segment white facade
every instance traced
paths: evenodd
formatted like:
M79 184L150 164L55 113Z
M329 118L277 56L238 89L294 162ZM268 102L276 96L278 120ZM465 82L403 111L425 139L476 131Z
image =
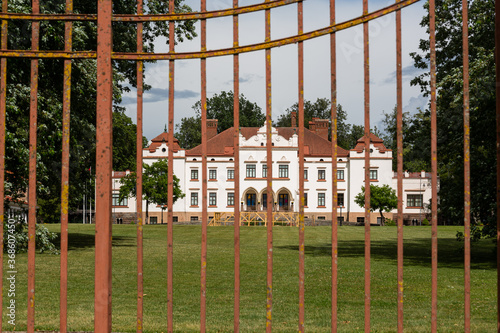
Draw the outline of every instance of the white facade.
M238 197L234 197L234 166L233 127L219 134L213 133L207 143L207 209L209 218L217 213L232 213L236 204L240 206L241 211L266 211L267 179L266 125L260 128L241 128L239 137L240 153L239 159L240 193ZM309 220L331 220L332 212L332 184L331 143L320 129L314 129L314 122L311 130L305 129L304 146L305 162L305 177L304 188L306 197L305 218ZM272 167L273 211L299 212L299 188L298 133L297 128L272 128ZM201 220L202 208L202 158L200 145L188 151L181 148L174 141L174 173L180 180L180 185L185 196L174 204L173 211L174 221L180 222ZM353 201L364 185L364 138L361 138L355 148L349 151L338 148L338 164L337 185L339 197L338 215L345 221L360 222L364 216L364 210ZM392 151L387 149L379 138L372 135L370 149L370 174L374 185L388 185L397 188L392 169ZM150 164L159 159L168 158L167 132L153 139L149 148L145 148L143 155L144 163ZM408 193L423 194L423 202L428 202L430 194L429 175L424 173L424 177L416 180L408 176L404 178L405 201ZM136 203L135 198L130 198L125 202L114 201L113 212L117 220L135 212ZM161 223L161 209L151 203L148 208L149 214L149 223ZM119 180L127 172L114 172L113 190L116 195L119 188ZM412 214L420 210L405 205L405 213ZM377 223L378 212L372 214L371 223ZM420 203L415 197L410 197L413 203ZM392 218L392 213L385 213L385 217ZM143 212L147 211L143 202ZM166 212L163 220L166 224Z

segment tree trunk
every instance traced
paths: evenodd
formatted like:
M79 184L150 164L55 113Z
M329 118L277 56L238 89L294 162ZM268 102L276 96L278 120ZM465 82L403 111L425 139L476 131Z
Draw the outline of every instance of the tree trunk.
M381 218L381 226L385 226L385 218L383 214L382 210L378 211L380 212Z

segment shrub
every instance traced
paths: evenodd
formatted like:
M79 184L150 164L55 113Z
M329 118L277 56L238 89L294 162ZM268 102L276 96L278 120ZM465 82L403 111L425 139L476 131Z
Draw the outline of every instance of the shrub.
M423 221L422 219L422 225L425 226L429 226L430 224L429 220L426 218L425 217Z
M385 225L388 226L396 226L396 222L393 220L388 218L386 219L385 220Z
M16 253L23 253L28 251L28 225L22 221L17 221L10 223L13 220L9 219L9 220L4 221L4 228L3 232L4 240L4 250L6 253L9 248L9 244L14 247ZM60 254L53 242L58 238L57 234L50 232L44 225L36 224L35 240L36 248L40 253L47 252L53 254Z

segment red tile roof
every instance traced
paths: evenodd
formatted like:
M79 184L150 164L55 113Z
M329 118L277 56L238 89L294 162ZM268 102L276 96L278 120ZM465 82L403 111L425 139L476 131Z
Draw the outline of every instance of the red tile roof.
M374 134L370 132L370 142L381 152L392 151L389 149L387 149L383 143L383 140L379 138ZM366 135L363 136L363 137L357 140L356 146L352 149L358 152L362 152L364 150L365 146L365 139Z
M231 127L212 138L207 141L207 155L234 156L234 127ZM331 156L331 142L322 138L322 137L305 128L304 135L305 156L313 157L314 156ZM297 128L287 127L277 127L278 134L287 140L288 140L297 132ZM246 140L257 134L259 128L255 127L241 127L240 132ZM186 151L186 156L201 156L202 150L201 144L193 149ZM338 146L338 157L349 157L349 152L348 151Z
M164 132L159 135L150 141L152 141L152 142L149 147L143 149L146 150L150 150L148 151L153 152L159 147L160 147L163 142L167 143L167 146L171 146L168 143L168 132ZM179 143L178 139L174 138L173 143L174 141L173 152L176 152L181 149L179 145Z

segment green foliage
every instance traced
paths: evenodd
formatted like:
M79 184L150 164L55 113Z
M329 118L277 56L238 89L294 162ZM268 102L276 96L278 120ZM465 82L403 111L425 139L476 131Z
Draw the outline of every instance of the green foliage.
M4 223L3 238L4 236L4 252L7 252L9 248L9 244L14 244L15 248L15 253L23 253L28 251L28 225L24 222L18 221L13 224L15 226L11 228L9 223ZM36 248L40 253L46 252L52 254L60 254L53 242L58 238L57 234L49 231L44 225L36 224L35 240Z
M63 59L39 59L38 91L37 148L37 176L38 219L45 222L58 222L60 218L60 202L54 199L61 196L62 109L64 64ZM94 179L92 173L88 172L89 168L95 169L96 113L97 88L96 79L96 59L73 59L71 70L70 170L69 206L71 211L80 207L86 186ZM32 176L28 175L29 151L29 124L31 67L29 59L9 58L7 72L8 79L6 105L6 154L5 154L7 194L15 198L26 194L27 182ZM132 61L113 61L113 94L114 110L123 112L123 108L116 106L121 100L122 93L129 90L125 83L136 86L136 64ZM40 22L40 50L64 50L65 22ZM95 50L97 46L97 28L95 22L73 22L73 51ZM118 52L136 51L136 24L113 22L113 51ZM20 50L31 49L31 22L24 20L14 20L9 22L8 49ZM144 43L146 52L154 52L153 38L160 36L168 36L168 22L144 23ZM121 149L133 145L120 142L122 128L118 128L115 158L120 169L132 167L130 155L135 156L135 149ZM176 28L176 42L181 42L185 39L191 39L196 36L194 22L188 20L178 24ZM148 0L144 5L146 13L168 13L168 1ZM31 13L31 0L13 0L8 3L8 12ZM97 13L97 2L77 0L73 4L74 13ZM62 13L66 10L63 2L48 1L40 4L40 9L43 14ZM113 2L113 13L135 13L137 6L135 2L119 0ZM180 0L175 0L177 13L191 10Z
M470 234L470 240L473 242L478 242L481 238L483 235L482 229L481 227L476 225L472 225L471 227ZM462 242L465 240L465 236L463 232L459 231L457 231L456 236L456 240Z
M396 222L394 220L390 219L386 219L385 221L385 225L388 226L396 226Z
M471 213L473 224L484 224L483 234L488 235L495 232L496 216L496 196L494 184L496 180L496 168L495 89L494 37L495 33L494 15L495 1L491 0L469 1L469 57L470 103L471 187ZM462 2L458 0L437 0L436 5L436 51L437 71L436 75L438 91L437 101L438 143L438 171L440 179L440 219L449 224L462 224L464 215L463 200L463 177L464 173L463 160L463 112L462 41L462 18L461 14ZM412 53L416 68L428 69L429 51L429 40L422 40L419 47L421 51ZM415 77L412 83L420 86L424 93L429 93L428 73ZM421 123L420 131L428 137L430 132L429 111L424 111L423 116L427 119ZM429 19L427 15L421 22L421 26L428 26Z
M218 125L217 132L219 133L234 126L234 93L231 91L227 92L223 91L219 94L216 94L207 100L207 119L218 119ZM193 148L201 143L201 101L197 101L192 107L195 112L195 117L190 117L182 118L181 123L176 125L176 131L175 136L179 141L180 146L186 149ZM239 114L241 127L260 127L264 124L266 117L261 108L255 103L250 102L242 93L239 99Z
M127 115L120 111L115 111L113 114L113 170L136 170L136 143L137 139L136 132L137 127ZM143 137L142 147L144 148L147 144L147 139Z
M340 104L337 107L337 140L338 146L348 150L354 148L358 140L364 136L364 126L360 125L346 123L347 117L347 113ZM309 123L313 118L326 119L330 119L329 140L331 140L331 101L326 98L318 98L314 103L308 100L304 101L304 127L309 129ZM298 112L299 110L298 103L296 103L285 110L285 112L279 116L274 126L281 127L291 127L291 113L296 112L298 118ZM372 131L375 135L380 136L380 134L376 127ZM297 119L297 121L297 127L299 124Z
M421 221L423 222L421 222L423 226L429 226L430 224L429 220L427 218L423 218L425 219Z
M409 112L403 112L402 117L403 153L403 169L412 172L418 172L422 170L430 170L430 136L428 131L430 126L430 116L420 109L416 114L411 116ZM384 117L382 121L385 134L380 137L384 142L385 146L393 151L393 170L397 170L397 160L396 156L397 148L397 110L395 107L391 113L383 113Z
M384 225L384 220L383 211L388 212L392 211L393 209L397 208L397 196L395 190L390 187L390 186L386 184L382 186L370 185L370 209L372 212L378 210L380 213L382 221L382 225ZM364 185L361 189L362 191L356 195L355 199L355 203L361 207L365 207L365 188Z
M147 164L143 164L143 185L142 190L143 194L143 198L146 202L146 210L150 202L151 203L161 206L162 210L167 208L169 194L168 193L168 159L162 159L149 165ZM122 200L129 197L136 197L136 173L131 173L120 179L121 186L119 193L119 199ZM173 202L175 203L179 198L183 198L185 195L182 191L179 184L180 180L174 174L173 179ZM148 211L146 211L146 216L148 216Z

